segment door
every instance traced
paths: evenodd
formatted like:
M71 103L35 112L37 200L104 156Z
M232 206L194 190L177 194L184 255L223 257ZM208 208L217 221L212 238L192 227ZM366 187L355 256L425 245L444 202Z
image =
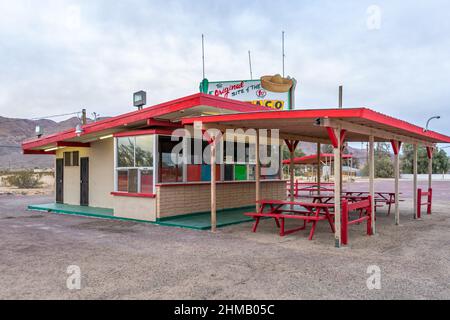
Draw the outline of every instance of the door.
M64 199L63 198L63 191L64 167L64 160L62 159L56 159L56 174L55 178L56 190L55 189L56 195L56 202L59 203L63 203Z
M89 158L81 158L80 161L80 205L83 206L88 206L89 204Z

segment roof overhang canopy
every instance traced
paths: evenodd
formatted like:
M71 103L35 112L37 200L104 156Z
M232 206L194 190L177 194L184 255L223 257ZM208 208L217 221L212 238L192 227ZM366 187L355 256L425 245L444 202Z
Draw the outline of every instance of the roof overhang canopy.
M437 143L450 143L450 137L431 131L425 132L423 128L409 123L374 111L366 108L352 108L348 109L326 109L300 110L246 113L227 115L196 117L181 120L184 125L190 125L200 121L204 129L213 128L223 130L236 128L245 129L279 129L280 139L289 139L310 142L317 142L330 144L330 139L327 128L340 129L346 131L345 141L354 142L363 142L368 141L370 136L374 136L375 141L381 142L400 141L406 143L421 144L432 147Z
M63 143L73 143L77 144L94 142L103 137L118 133L142 129L151 127L157 122L159 126L163 126L166 122L169 128L174 124L179 124L181 127L181 119L184 117L192 117L206 115L228 114L242 112L256 112L261 111L266 112L273 109L213 96L200 93L178 99L114 117L91 123L82 126L82 133L77 135L75 128L54 134L35 139L28 140L23 142L22 148L26 154L45 154L45 150L52 150L47 153L52 154L54 148L58 148Z

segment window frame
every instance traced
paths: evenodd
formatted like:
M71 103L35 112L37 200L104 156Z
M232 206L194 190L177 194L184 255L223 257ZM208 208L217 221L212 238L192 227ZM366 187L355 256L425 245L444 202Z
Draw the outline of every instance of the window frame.
M130 134L129 136L114 137L114 192L124 193L129 194L140 194L142 189L141 182L141 171L151 171L153 175L152 180L152 188L153 192L151 194L155 194L155 143L156 139L154 138L158 135L152 134L138 135L134 135ZM141 136L152 137L152 147L148 151L152 152L152 165L148 166L136 167L136 139ZM134 140L133 147L133 166L129 166L123 167L118 166L119 162L118 147L119 149L119 142L118 142L120 138L131 138ZM119 171L127 171L127 177L128 181L127 187L127 191L118 191L119 187L118 182ZM136 187L137 192L130 192L130 170L137 170L137 189Z

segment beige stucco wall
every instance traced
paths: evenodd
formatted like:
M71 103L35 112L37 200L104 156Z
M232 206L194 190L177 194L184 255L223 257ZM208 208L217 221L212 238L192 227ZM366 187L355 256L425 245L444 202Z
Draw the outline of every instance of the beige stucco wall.
M111 193L114 189L114 142L112 138L96 142L91 144L90 153L90 165L89 172L90 176L89 183L89 200L90 206L106 208L112 208L113 197Z
M63 152L79 151L80 157L89 157L89 206L107 208L113 208L113 198L110 193L114 190L114 155L113 138L90 143L92 144L90 148L64 148L56 151L56 158L63 158ZM64 167L64 181L63 185L64 191L64 203L72 205L80 205L80 166L74 167Z
M65 204L74 205L80 205L80 166L75 167L73 166L68 167L64 166L64 179L63 183L64 201ZM56 151L56 159L63 158L63 152L79 151L80 158L85 157L89 157L90 148L64 148Z
M190 213L210 211L211 205L210 183L204 184L190 184L163 186L157 186L157 218L161 218L171 216ZM217 183L217 210L229 208L236 208L253 205L255 204L255 182L243 182L223 183ZM262 198L275 199L286 199L286 182L278 180L276 181L261 181L261 194Z
M115 196L113 201L114 209L114 216L125 218L135 219L147 221L156 221L156 198L127 197L119 196Z

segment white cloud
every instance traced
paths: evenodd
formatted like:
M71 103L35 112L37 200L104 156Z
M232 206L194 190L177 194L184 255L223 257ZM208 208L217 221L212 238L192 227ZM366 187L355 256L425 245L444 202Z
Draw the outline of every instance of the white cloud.
M446 14L450 5L443 1L397 3L391 1L325 2L271 1L220 2L208 1L120 1L0 1L0 60L2 64L0 75L0 113L5 116L27 117L76 111L84 107L104 115L112 115L131 110L131 93L142 88L149 92L149 102L156 103L197 92L201 74L201 34L206 33L206 76L212 80L249 78L247 50L252 50L254 76L281 72L281 30L286 30L286 72L299 80L297 103L303 107L332 107L337 105L337 86L342 83L345 87L345 104L352 106L367 106L422 125L427 116L440 114L444 119L433 123L434 128L450 135L444 120L448 111L450 72L450 40L447 35L450 27ZM382 9L380 30L367 30L367 8L374 3Z

